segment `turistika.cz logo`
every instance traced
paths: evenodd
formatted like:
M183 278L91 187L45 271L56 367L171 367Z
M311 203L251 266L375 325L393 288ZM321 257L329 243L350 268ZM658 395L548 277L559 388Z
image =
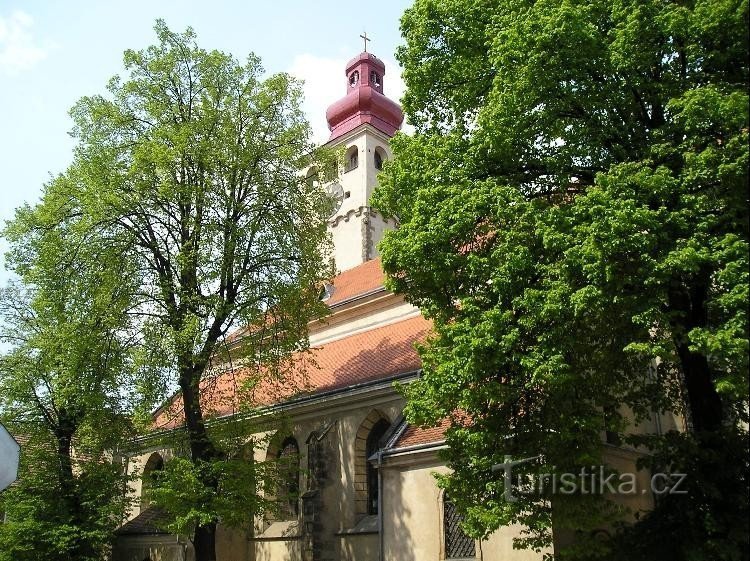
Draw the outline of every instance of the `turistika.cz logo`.
M504 499L510 503L518 500L518 495L532 495L543 496L559 494L567 495L580 494L613 494L628 495L645 494L650 490L654 495L675 494L687 494L684 484L686 474L678 473L653 473L645 488L634 473L626 472L615 472L602 466L582 467L578 473L570 472L559 472L553 467L550 473L518 473L517 466L541 460L542 455L516 460L512 460L511 456L505 456L503 463L492 466L492 472L503 472L504 492Z

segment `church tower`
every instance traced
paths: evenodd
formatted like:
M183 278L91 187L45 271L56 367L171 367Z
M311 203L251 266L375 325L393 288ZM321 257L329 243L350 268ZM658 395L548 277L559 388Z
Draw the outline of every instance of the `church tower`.
M394 220L386 220L369 206L369 200L377 183L377 176L384 161L391 157L389 141L403 123L403 113L399 105L383 94L384 62L365 50L346 64L346 95L328 108L326 116L331 134L326 146L344 150L344 166L337 181L328 188L338 200L336 209L329 221L329 228L332 234L336 266L339 271L344 271L377 257L377 244L382 238L385 231L395 227Z

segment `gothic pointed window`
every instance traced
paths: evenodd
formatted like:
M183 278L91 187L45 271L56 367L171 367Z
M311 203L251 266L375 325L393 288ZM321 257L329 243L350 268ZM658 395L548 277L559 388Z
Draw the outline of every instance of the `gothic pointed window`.
M380 450L385 443L383 442L385 434L388 430L390 423L384 419L380 419L372 428L368 436L366 444L367 470L367 500L368 514L373 515L378 514L379 504L379 495L378 470L369 459Z
M294 519L298 516L299 512L298 498L299 494L299 448L296 440L292 437L288 437L282 443L277 455L279 470L276 497L280 516L282 520L287 520Z
M463 516L459 513L454 504L446 493L443 497L443 516L445 560L474 559L476 556L476 547L474 539L467 535L462 528Z

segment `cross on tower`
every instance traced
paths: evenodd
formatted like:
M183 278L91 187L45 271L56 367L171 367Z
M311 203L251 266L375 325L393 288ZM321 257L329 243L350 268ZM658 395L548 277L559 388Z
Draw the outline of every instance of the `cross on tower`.
M367 43L372 40L371 39L367 37L366 30L364 33L359 36L364 40L364 52L367 52Z

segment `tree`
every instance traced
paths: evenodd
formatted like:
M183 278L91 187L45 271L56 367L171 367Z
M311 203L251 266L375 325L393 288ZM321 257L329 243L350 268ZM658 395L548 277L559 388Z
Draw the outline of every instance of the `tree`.
M221 364L264 365L263 377L280 378L285 357L306 347L307 320L323 310L318 298L320 285L331 273L325 221L331 202L320 189L306 184L298 171L317 157L310 142L310 130L299 106L301 95L299 84L283 73L263 78L259 60L251 54L243 65L227 54L198 48L192 29L177 35L159 20L155 27L159 43L140 52L126 51L124 59L128 80L111 79L108 96L83 97L72 110L78 142L73 163L62 180L51 183L35 213L73 221L82 239L117 253L136 288L128 312L140 320L143 337L161 345L168 365L162 372L166 388L178 388L192 472L206 492L198 495L212 497L221 491L221 480L212 465L228 461L227 451L206 426L211 404L200 398L202 382L209 378L207 370ZM208 507L192 516L193 541L197 561L215 560L216 511ZM242 327L240 348L225 343L228 331ZM173 476L179 480L186 468L181 461ZM61 210L54 200L68 201Z
M15 238L34 214L28 207L17 211L15 225L5 231L13 246L9 261L22 280L0 292L0 309L3 321L0 341L10 347L0 358L0 413L5 424L22 439L22 462L18 482L0 496L0 508L6 515L0 527L0 560L98 560L107 554L116 527L128 502L123 492L129 480L111 454L134 432L130 417L139 404L131 396L140 376L138 354L134 347L138 340L127 313L133 286L119 275L128 271L119 264L119 256L95 246L78 246L75 257L80 264L96 260L96 269L84 266L67 268L62 275L58 259L69 240L65 227L59 223L54 235Z
M393 140L394 160L387 164L372 204L400 220L400 229L387 234L380 248L390 285L434 320L434 335L421 349L425 375L406 389L408 420L424 426L449 418L447 460L454 473L440 480L466 515L466 527L478 538L505 524L521 523L528 529L515 545L536 548L551 544L551 529L576 532L577 540L566 551L573 558L613 556L625 543L636 544L644 559L737 559L747 555L747 485L748 337L748 36L747 1L646 2L492 1L482 2L418 0L402 17L404 45L398 53L407 87L403 106L418 131L413 137L399 135ZM651 468L688 472L688 496L666 498L636 526L612 530L611 540L594 539L591 533L623 515L602 496L533 494L511 503L503 498L503 480L489 471L506 457L544 456L541 465L529 463L517 469L527 473L561 473L603 463L603 432L651 452ZM635 435L634 424L667 410L685 416L686 433ZM664 540L664 531L678 531L683 541Z

